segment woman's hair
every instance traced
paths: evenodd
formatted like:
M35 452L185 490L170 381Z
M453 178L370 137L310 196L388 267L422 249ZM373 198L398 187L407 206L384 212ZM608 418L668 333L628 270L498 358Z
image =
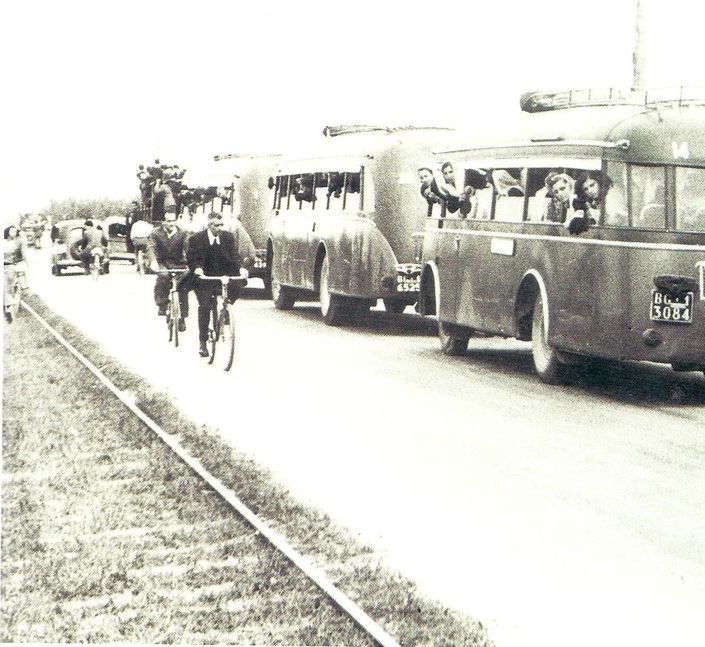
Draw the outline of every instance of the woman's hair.
M588 179L592 179L596 181L600 187L599 192L599 198L602 199L612 185L612 181L609 176L605 175L600 171L594 170L589 171L585 171L578 176L575 183L575 195L581 200L586 200L583 185Z
M8 225L4 230L4 239L8 239L10 234L10 230L15 229L19 234L19 228L15 225Z

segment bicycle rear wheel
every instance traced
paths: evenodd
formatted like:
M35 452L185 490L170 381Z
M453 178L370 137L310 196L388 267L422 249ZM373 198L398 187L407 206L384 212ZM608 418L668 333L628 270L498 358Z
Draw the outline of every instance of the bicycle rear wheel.
M169 341L173 341L176 348L178 348L179 344L179 333L178 326L181 315L180 306L177 293L170 293L167 315L167 323L169 327Z

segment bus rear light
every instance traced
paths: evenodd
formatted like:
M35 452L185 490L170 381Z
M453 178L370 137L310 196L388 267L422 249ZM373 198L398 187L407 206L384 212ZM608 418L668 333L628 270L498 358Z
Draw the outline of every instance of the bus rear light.
M699 297L700 301L705 301L705 261L701 261L695 264L699 272Z
M395 277L387 275L382 278L380 282L382 289L389 291L394 291L396 287Z

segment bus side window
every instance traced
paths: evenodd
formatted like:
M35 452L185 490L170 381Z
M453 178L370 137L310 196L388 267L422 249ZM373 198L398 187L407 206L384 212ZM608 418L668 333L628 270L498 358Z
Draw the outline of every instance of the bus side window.
M343 209L352 210L358 210L360 203L360 172L345 172L344 177Z
M325 210L329 208L329 196L328 192L329 178L329 173L323 172L318 172L314 174L314 183L315 189L314 193L313 208L317 210Z
M333 208L342 208L342 196L344 185L344 173L340 172L332 172L328 174L327 192L326 190L328 204Z
M528 169L527 178L528 214L527 219L531 222L541 222L544 218L546 211L549 198L548 192L545 183L545 179L552 170L545 168L533 168Z
M705 169L699 168L676 167L675 172L676 204L676 225L678 229L692 231L705 231Z
M648 228L665 228L665 168L658 166L645 166L631 165L631 193L632 215L632 226Z
M605 205L604 224L607 226L614 226L627 227L629 224L627 197L627 167L625 163L621 162L610 162L607 163L607 176L611 179L612 185L609 187L605 196Z
M310 203L314 200L313 174L302 174L294 177L294 198L298 202L300 210L303 207L304 203Z
M510 169L494 169L490 175L492 184L495 190L495 201L494 220L508 222L521 222L523 218L524 199L526 183L526 175L521 168L512 168Z

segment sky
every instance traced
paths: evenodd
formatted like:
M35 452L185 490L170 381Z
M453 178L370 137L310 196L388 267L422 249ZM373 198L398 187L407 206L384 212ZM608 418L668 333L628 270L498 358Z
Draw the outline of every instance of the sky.
M3 91L2 164L4 221L16 219L19 213L43 210L51 199L103 197L130 200L137 198L137 164L159 160L193 169L208 169L214 154L233 152L286 152L316 140L327 123L363 123L447 125L470 129L518 112L518 95L525 90L618 86L627 89L632 82L636 0L593 0L579 3L542 0L477 3L471 0L439 2L360 0L354 2L257 0L180 2L118 0L49 2L26 0L4 4L0 12ZM700 43L704 10L690 0L643 0L646 55L643 80L648 87L705 84Z

